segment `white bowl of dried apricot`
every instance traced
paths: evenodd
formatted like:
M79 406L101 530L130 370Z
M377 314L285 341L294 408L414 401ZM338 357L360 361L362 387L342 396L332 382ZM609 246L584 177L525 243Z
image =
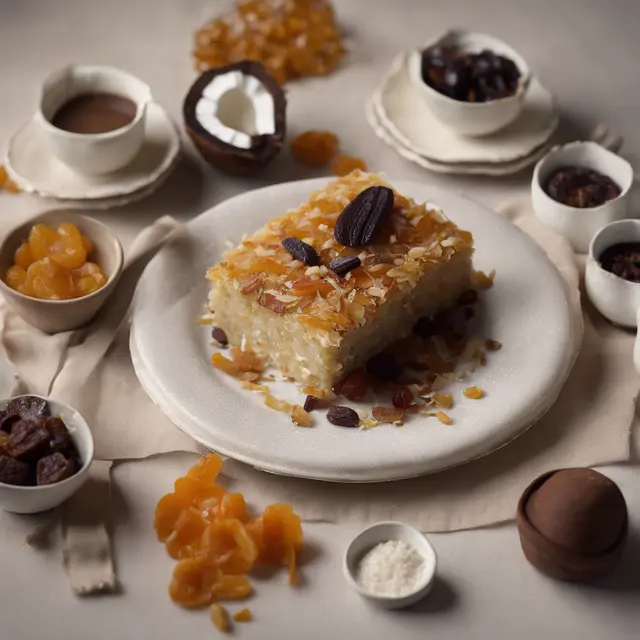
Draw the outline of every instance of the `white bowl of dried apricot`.
M46 333L56 333L81 327L92 319L116 287L123 268L123 249L117 237L106 225L91 218L66 210L54 210L40 215L16 228L7 235L0 245L0 290L9 304L25 321Z

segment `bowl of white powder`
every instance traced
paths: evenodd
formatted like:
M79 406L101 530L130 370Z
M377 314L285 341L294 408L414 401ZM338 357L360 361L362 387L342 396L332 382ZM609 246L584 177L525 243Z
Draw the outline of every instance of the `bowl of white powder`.
M437 560L435 551L424 535L414 528L401 522L382 522L369 527L356 536L349 545L345 553L343 567L345 576L351 587L363 597L378 605L390 609L404 608L423 598L430 591L436 572Z

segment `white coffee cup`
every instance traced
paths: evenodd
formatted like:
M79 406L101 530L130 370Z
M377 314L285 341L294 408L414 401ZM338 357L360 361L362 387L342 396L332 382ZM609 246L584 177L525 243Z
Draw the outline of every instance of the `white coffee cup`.
M43 84L36 118L48 139L53 154L72 170L85 175L99 175L111 173L129 164L139 152L144 141L147 106L153 99L149 86L131 74L116 68L104 66L70 65L51 75ZM65 103L81 94L110 93L132 100L137 106L135 117L130 123L120 128L103 133L77 133L64 130L53 125L51 121L56 113Z

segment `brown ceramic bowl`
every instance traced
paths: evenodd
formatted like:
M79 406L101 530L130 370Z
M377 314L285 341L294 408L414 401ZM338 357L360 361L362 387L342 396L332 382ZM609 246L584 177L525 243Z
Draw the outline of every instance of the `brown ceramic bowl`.
M628 531L626 511L624 515L624 525L620 534L614 544L601 552L594 554L580 553L566 546L555 543L541 533L532 523L527 514L526 505L533 493L539 489L551 476L562 470L553 470L538 477L529 485L522 495L517 506L516 521L523 553L529 562L541 572L553 578L564 581L579 582L592 580L610 571L618 562L624 549Z
M0 280L0 291L7 302L25 321L44 332L52 334L75 329L88 323L96 314L114 290L121 275L124 261L122 247L117 237L106 225L91 218L66 210L53 210L39 215L9 232L0 245L0 275L2 279L8 268L14 264L14 252L27 237L32 226L38 223L44 223L55 227L64 222L72 223L93 242L95 248L90 258L101 267L107 279L106 284L100 289L86 296L69 300L54 301L37 299L15 291Z

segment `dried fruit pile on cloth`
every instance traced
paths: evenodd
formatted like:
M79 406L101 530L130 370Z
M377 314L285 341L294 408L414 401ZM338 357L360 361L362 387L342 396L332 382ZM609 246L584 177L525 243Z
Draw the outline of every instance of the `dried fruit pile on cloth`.
M297 555L304 542L300 520L289 504L274 504L266 507L262 515L253 518L248 512L244 496L239 493L231 493L215 482L222 467L222 461L215 453L204 457L183 476L175 481L174 492L161 497L156 508L154 524L159 540L164 543L169 554L177 560L169 590L171 600L185 607L204 607L220 599L239 599L248 596L253 591L247 575L256 564L288 566L290 584L295 583Z

